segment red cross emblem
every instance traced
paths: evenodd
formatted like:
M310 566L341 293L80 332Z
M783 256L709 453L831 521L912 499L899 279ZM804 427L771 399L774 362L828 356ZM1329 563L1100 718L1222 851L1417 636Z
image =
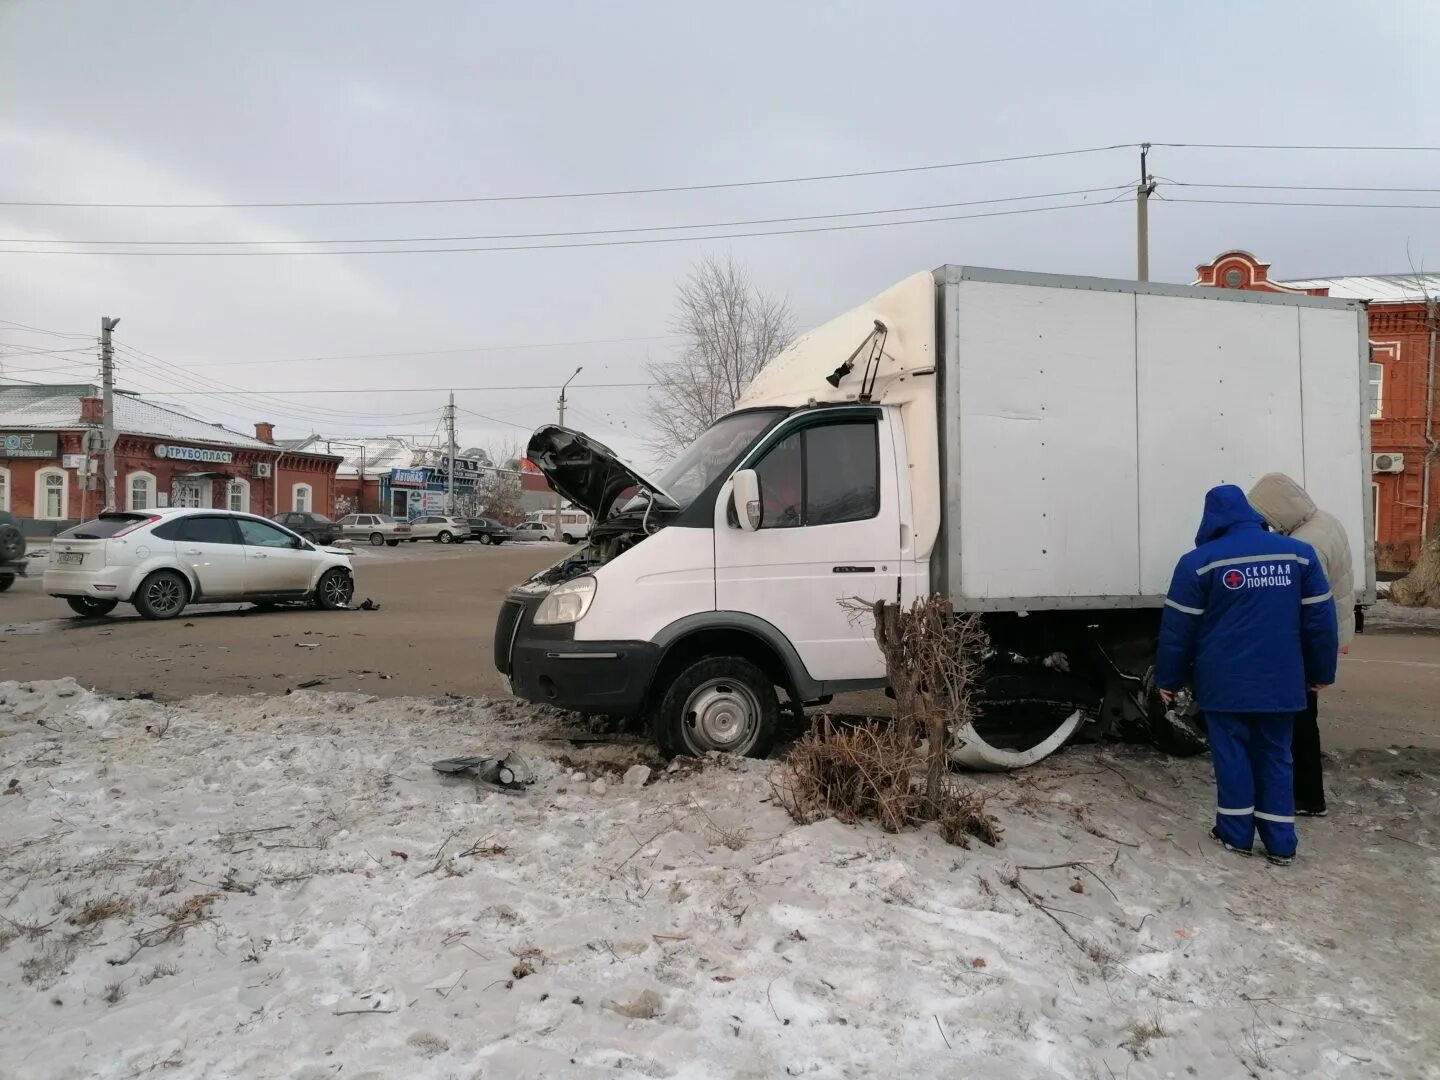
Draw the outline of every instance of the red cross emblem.
M1225 573L1222 580L1226 587L1231 590L1237 590L1243 587L1245 580L1244 576L1239 570L1232 569Z

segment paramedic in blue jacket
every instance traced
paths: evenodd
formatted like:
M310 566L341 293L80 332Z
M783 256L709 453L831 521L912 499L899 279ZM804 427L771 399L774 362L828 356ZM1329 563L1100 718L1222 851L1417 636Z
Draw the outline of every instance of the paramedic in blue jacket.
M1156 684L1167 704L1181 686L1191 682L1208 729L1218 793L1216 821L1211 835L1228 849L1249 855L1257 831L1272 863L1291 863L1296 849L1291 748L1293 715L1306 707L1307 690L1334 683L1339 645L1334 603L1318 557L1307 543L1269 532L1239 486L1223 485L1208 491L1195 549L1179 561L1165 602L1156 659Z

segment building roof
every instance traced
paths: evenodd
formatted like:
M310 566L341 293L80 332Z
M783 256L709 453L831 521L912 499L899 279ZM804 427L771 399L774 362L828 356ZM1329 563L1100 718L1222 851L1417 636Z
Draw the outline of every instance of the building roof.
M1330 296L1345 299L1363 300L1379 303L1423 303L1429 296L1440 296L1440 273L1413 273L1364 276L1354 276L1280 281L1275 284L1298 289L1327 288Z
M178 411L172 407L157 405L129 392L116 391L113 400L116 431L122 434L145 435L185 442L198 442L238 448L274 450L272 445ZM81 399L101 396L101 389L92 384L0 386L0 427L56 430L81 428Z
M358 477L363 456L366 477L382 476L397 468L411 468L429 464L431 456L437 452L403 436L332 437L314 436L308 441L309 452L330 453L343 459L336 475Z

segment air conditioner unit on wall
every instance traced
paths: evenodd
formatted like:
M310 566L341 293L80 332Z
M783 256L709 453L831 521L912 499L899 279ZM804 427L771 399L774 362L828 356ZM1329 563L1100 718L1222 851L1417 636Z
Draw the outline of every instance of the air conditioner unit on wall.
M253 469L253 476L256 478L271 478L273 465L269 462L259 462L254 464Z
M1378 474L1398 474L1404 472L1404 458L1402 454L1372 453L1372 472Z

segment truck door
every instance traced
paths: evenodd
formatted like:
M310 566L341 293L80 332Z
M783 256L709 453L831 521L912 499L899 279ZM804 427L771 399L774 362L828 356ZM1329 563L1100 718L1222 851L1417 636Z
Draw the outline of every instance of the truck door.
M896 600L900 573L900 537L894 451L878 409L863 407L817 411L781 425L742 466L754 469L760 479L763 513L760 527L754 533L739 529L728 485L722 489L715 520L716 609L750 613L776 626L795 647L811 677L821 681L881 678L884 674L883 660L874 639L872 618L845 606L854 600L868 606L880 599Z

